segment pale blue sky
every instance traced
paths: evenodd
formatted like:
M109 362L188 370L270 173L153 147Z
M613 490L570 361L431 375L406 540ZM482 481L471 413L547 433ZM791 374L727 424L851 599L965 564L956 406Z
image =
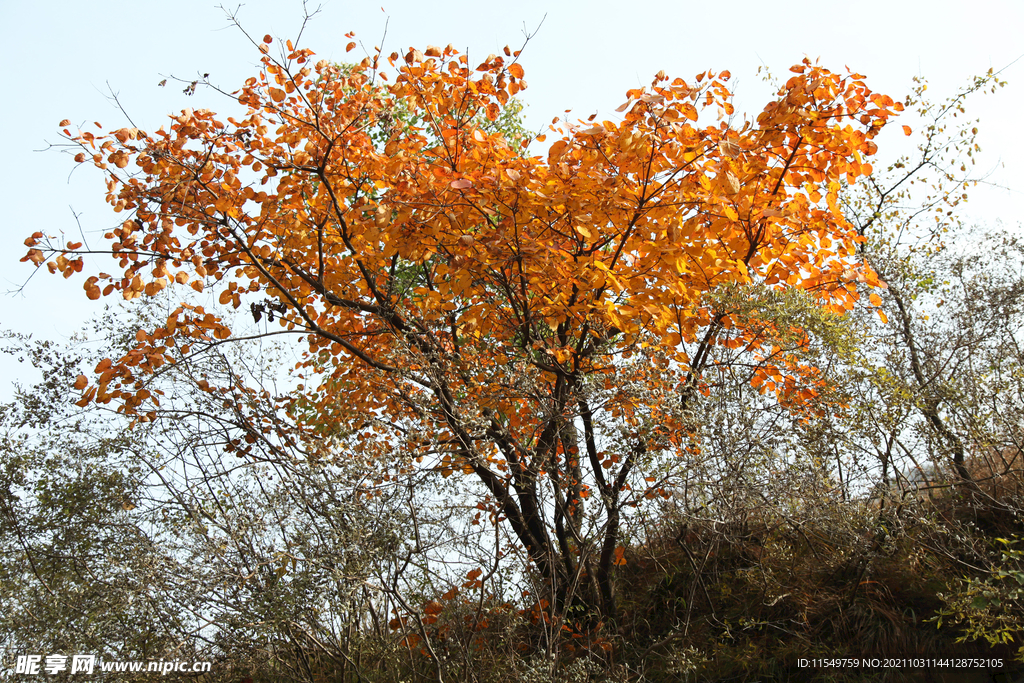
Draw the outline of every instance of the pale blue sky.
M380 43L386 24L385 52L448 42L481 58L508 45L519 48L524 24L532 31L548 15L522 57L529 87L524 96L528 124L536 129L571 107L577 116L610 116L628 88L648 84L657 70L688 78L708 67L733 73L739 112L758 112L768 92L755 71L763 63L780 75L807 54L835 71L847 67L867 75L870 88L900 98L908 92L913 75L927 76L934 96L950 94L974 74L1005 66L1024 53L1024 2L1018 0L933 1L899 0L749 2L556 2L397 2L375 3L328 0L307 28L301 43L328 59L345 60L343 33L353 29L368 48ZM215 93L201 91L189 99L180 85L156 86L164 76L191 78L206 71L222 87L231 91L253 72L259 55L211 0L82 2L73 0L22 2L0 2L0 25L7 26L5 106L0 113L9 158L0 169L0 252L5 258L0 293L18 288L33 270L18 261L25 250L21 242L33 231L78 233L69 205L80 213L83 227L95 240L118 221L102 201L103 181L90 166L77 170L69 155L37 151L58 140L57 122L68 117L74 124L99 120L107 128L125 125L123 116L108 98L108 82L139 128L154 129L183 107L230 108L231 103ZM970 205L970 217L985 225L1002 218L1009 227L1020 223L1024 182L1024 150L1018 122L1024 107L1024 59L1004 72L1011 84L997 95L976 98L968 113L982 117L982 169L995 168L993 179L1016 191L977 190ZM100 305L85 299L82 274L70 282L39 272L22 295L0 297L0 325L55 338L72 333ZM237 14L251 35L294 38L301 24L301 3L293 0L250 0ZM879 141L884 155L887 142L901 143L896 131ZM85 266L92 273L109 266L100 259Z

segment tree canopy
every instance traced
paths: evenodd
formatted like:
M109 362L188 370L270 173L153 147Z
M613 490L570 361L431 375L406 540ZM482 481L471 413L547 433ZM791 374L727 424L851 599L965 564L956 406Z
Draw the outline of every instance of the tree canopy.
M547 152L533 156L548 136L520 139L500 124L527 85L515 51L489 56L477 66L450 46L376 56L348 66L313 60L313 52L286 44L282 60L271 57L269 35L260 46L263 68L232 95L242 111L226 117L205 109L181 111L166 129L63 132L106 177L108 203L126 218L95 248L32 234L26 260L68 277L94 268L91 258L108 255L114 265L85 279L87 297L146 298L176 286L213 294L215 301L184 300L160 325L138 331L134 348L77 378L82 405L111 403L143 423L155 417L162 397L153 376L225 341L255 335L295 334L305 341L293 388L272 397L276 409L252 415L251 430L227 447L244 458L257 440L270 447L301 445L310 459L337 457L339 440L375 459L378 480L417 467L467 475L481 487L479 507L495 523L507 524L548 586L553 606L584 605L595 618L616 618L612 572L624 562L619 533L622 516L648 499L667 496L665 462L683 462L699 453L692 403L730 372L791 413L810 417L828 410L827 390L812 352L867 288L884 286L859 252L865 237L846 217L839 197L845 186L870 173L875 138L904 105L869 89L858 73L837 74L805 59L756 117L736 120L727 71L702 73L688 81L658 73L649 87L628 90L618 121L553 122ZM250 387L196 378L199 387L244 411L256 399ZM228 310L248 309L258 329L233 327Z

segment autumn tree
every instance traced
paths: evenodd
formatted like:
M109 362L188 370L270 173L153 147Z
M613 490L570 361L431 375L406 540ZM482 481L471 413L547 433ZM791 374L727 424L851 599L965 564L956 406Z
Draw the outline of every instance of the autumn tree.
M822 318L851 309L861 284L880 285L858 254L859 235L839 207L840 187L870 172L875 136L902 105L871 91L857 73L837 74L805 59L758 116L734 124L728 72L705 72L688 81L658 73L650 87L628 90L619 121L557 123L545 154L528 155L546 139L511 141L494 125L527 86L517 52L489 56L477 65L451 47L375 55L345 69L287 43L281 59L271 57L269 35L260 46L263 68L232 95L241 109L223 118L208 110L184 110L156 132L131 127L102 134L64 129L64 136L107 177L107 201L125 218L97 249L33 234L25 260L69 277L86 269L86 258L112 256L113 267L86 277L86 296L152 297L170 286L213 291L217 304L184 303L153 329L141 331L131 352L99 363L91 380L80 376L81 402L113 403L142 423L154 418L161 399L152 375L238 335L222 311L247 308L266 335L294 334L304 343L293 389L273 397L288 426L266 415L228 449L244 457L256 441L302 445L310 458L331 458L337 438L353 439L362 457L374 458L378 480L418 468L467 477L479 500L480 519L507 528L540 580L542 612L580 614L584 625L616 617L613 572L624 561L618 533L625 517L645 500L667 494L660 473L698 453L693 406L724 364L785 409L813 416L822 390L820 373L804 352L814 340L815 328L750 303L795 295ZM243 409L251 397L243 387L201 380L200 388Z

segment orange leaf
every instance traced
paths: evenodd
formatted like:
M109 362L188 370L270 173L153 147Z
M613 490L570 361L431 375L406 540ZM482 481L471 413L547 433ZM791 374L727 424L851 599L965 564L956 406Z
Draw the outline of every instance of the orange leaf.
M521 65L517 63L513 63L508 66L508 71L510 75L518 79L522 79L524 75L524 71Z
M86 387L88 383L88 378L84 375L78 375L73 385L74 389L80 390Z
M903 131L906 136L910 136L912 134L912 130L909 126L905 125L902 126Z
M568 147L568 143L564 140L558 140L550 147L548 155L549 157L549 163L554 163L562 156Z
M86 281L83 286L89 299L94 300L99 299L101 295L100 289L97 285L98 278L94 276L90 276Z
M345 52L349 52L357 46L356 42L350 42L346 45Z

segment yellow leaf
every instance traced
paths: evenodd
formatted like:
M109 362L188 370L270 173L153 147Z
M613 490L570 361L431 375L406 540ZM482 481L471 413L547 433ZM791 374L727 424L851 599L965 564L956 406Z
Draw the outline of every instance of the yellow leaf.
M730 171L727 171L724 177L724 182L731 194L739 192L741 186L737 177Z

